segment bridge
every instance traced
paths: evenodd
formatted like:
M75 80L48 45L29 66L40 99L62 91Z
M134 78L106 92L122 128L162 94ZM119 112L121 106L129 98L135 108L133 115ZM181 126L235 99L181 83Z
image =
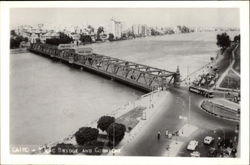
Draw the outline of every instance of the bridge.
M82 69L85 69L124 83L140 89L146 91L152 91L160 87L165 88L172 86L178 87L180 84L180 75L178 67L176 72L173 72L144 65L124 60L94 53L91 48L82 48L80 49L68 46L53 46L45 44L32 44L28 50L32 52L44 56L51 58L60 60L68 64L76 66Z

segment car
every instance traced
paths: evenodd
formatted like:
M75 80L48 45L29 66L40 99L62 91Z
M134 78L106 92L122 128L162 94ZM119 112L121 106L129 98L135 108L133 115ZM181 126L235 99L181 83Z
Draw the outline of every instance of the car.
M206 144L210 145L214 140L214 138L210 136L206 136L204 139L204 144Z
M198 145L198 141L194 140L191 140L188 145L187 148L189 150L194 151Z
M200 153L197 151L195 151L190 154L192 158L193 157L200 157Z

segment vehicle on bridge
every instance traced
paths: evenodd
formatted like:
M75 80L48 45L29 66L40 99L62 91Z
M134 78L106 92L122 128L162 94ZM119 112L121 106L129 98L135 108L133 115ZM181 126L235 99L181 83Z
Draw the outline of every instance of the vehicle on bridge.
M189 87L189 91L194 93L199 94L206 97L211 98L213 98L214 97L213 92L207 89L199 87L191 86Z

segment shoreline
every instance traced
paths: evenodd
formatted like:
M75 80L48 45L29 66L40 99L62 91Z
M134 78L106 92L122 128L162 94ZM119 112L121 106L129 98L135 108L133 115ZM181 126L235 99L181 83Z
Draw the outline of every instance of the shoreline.
M141 101L141 99L145 98L146 99L149 97L146 97L151 95L151 93L149 93L141 96L140 96L135 100L124 105L117 109L107 114L102 114L105 115L110 115L115 117L116 118L133 110L133 107L136 108ZM74 139L74 133L71 133L70 135L64 138L58 142L53 142L47 145L54 145L61 142L66 142L68 143ZM96 127L96 122L97 122L99 118L96 119L90 122L83 126L87 126ZM132 130L132 131L138 129L139 128L145 127L146 124L141 127L138 127L142 125L141 123L145 123L144 120L140 120L140 121ZM125 136L123 140L128 140ZM206 65L201 68L208 66ZM175 142L171 142L171 144L173 143ZM77 131L76 129L75 133ZM150 112L152 112L151 110ZM153 112L155 112L154 110ZM153 115L152 113L151 115Z
M27 48L16 48L14 49L10 49L10 54L16 54L27 53L27 51L28 53Z
M131 102L129 102L126 104L116 109L109 113L102 115L107 115L115 117L116 119L123 115L132 111L137 107L145 106L145 102L149 102L147 101L151 98L148 97L154 98L156 99L157 94L159 98L160 94L161 96L162 91L156 90L138 97L135 101ZM66 143L66 144L70 143L74 145L76 144L76 142L74 136L74 135L77 130L76 128L76 130L67 136L62 139L55 142L47 143L39 146L38 150L34 151L33 154L50 154L50 148L54 146L59 143ZM126 131L124 138L117 147L121 145L124 141L126 141L128 136L125 135L132 134L130 133L139 128L137 127L142 125L140 124L145 120L139 120L139 122L128 134ZM99 118L98 116L98 118L84 125L84 127L91 127L96 128L97 126L97 122ZM148 116L148 115L152 115L154 114L152 110L150 111L148 111L149 107L146 108ZM152 99L152 102L156 102L157 101ZM77 153L80 154L82 153Z

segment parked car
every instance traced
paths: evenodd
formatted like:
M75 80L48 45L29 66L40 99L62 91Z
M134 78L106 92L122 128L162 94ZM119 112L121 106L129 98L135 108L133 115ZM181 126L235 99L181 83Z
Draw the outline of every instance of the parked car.
M197 151L195 151L190 154L192 158L193 157L200 157L200 153Z
M212 142L213 144L214 138L210 136L206 136L204 139L204 143L210 145Z
M214 147L211 147L209 150L208 156L211 157L216 157L218 152Z
M188 145L187 148L189 150L194 151L198 145L198 141L194 140L191 140Z

